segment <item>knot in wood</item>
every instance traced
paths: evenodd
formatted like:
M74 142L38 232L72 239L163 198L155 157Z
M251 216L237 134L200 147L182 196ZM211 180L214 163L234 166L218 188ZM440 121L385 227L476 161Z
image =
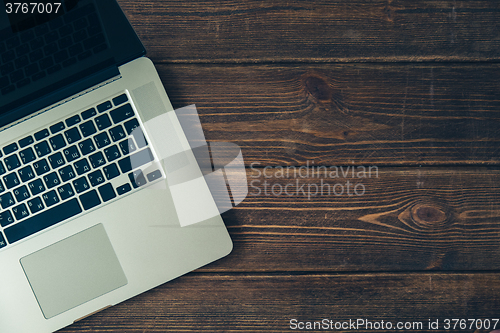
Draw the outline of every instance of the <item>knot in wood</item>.
M332 91L328 84L324 79L318 77L312 76L314 77L309 77L305 79L305 86L309 94L317 100L320 101L328 101L331 99Z
M411 216L414 222L421 227L425 228L434 227L439 225L443 225L447 220L447 214L445 210L441 207L437 206L433 204L417 204L411 208Z

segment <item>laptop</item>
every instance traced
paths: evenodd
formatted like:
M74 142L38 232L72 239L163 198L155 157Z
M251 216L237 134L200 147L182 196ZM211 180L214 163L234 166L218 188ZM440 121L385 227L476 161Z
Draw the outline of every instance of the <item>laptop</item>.
M157 150L181 152L182 158L174 170L177 174L187 164L191 173L196 163L181 124L178 120L152 62L144 57L145 49L115 0L62 0L58 2L16 3L0 0L0 182L0 333L53 332L93 313L118 303L222 257L231 252L232 244L226 228L219 214L197 214L198 220L184 223L179 216L187 215L182 210L198 211L203 210L218 211L203 181L192 181L175 191L175 196L184 198L183 205L176 205L169 184L169 172ZM148 129L147 123L155 123L156 117L162 117L163 130L160 141Z

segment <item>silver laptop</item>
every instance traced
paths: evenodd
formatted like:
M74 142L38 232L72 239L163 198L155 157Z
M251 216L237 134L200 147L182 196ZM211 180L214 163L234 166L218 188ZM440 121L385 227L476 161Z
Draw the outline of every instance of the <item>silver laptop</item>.
M193 200L177 206L169 185L169 171L157 150L182 152L181 167L189 164L191 174L196 163L188 142L151 61L144 57L145 50L115 0L72 0L21 5L2 0L0 14L0 327L1 333L52 332L100 310L118 303L226 255L232 250L232 244L226 229L206 186L202 181L195 181L175 190L175 196ZM148 129L147 124L155 121L160 116L165 127L159 141ZM186 223L181 222L182 209L193 211L208 210L209 214L193 214L200 219Z

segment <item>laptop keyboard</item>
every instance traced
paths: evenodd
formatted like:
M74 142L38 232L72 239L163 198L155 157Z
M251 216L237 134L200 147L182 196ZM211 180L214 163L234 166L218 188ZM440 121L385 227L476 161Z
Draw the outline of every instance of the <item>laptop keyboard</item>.
M49 126L17 141L4 146L0 153L0 248L4 247L65 220L118 198L156 180L164 177L158 164L153 162L154 157L137 118L126 94L122 94ZM145 176L139 167L149 165L152 161L154 166Z
M0 31L0 96L10 94L19 88L24 87L47 76L55 73L67 67L73 66L79 62L107 49L108 47L94 4L89 4L75 9L63 17L59 17L51 21L39 25L5 41Z

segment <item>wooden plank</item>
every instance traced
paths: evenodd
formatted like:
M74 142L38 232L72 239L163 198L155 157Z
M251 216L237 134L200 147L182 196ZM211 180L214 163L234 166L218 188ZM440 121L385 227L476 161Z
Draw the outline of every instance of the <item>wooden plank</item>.
M325 165L342 165L361 164L380 165L498 165L500 161L500 101L498 97L500 68L497 64L483 65L426 65L404 64L377 65L359 64L325 64L321 65L279 66L257 65L253 66L197 65L159 65L158 69L174 107L197 104L207 139L213 141L231 141L241 146L247 163L258 162L267 165L305 165L307 161Z
M322 274L303 276L285 275L281 276L271 275L202 275L192 274L180 278L81 321L61 331L61 333L80 332L106 333L117 332L179 332L183 331L224 332L285 332L290 331L290 320L307 321L321 321L326 318L334 323L360 319L381 325L382 320L396 326L398 322L416 323L412 331L429 332L429 322L439 321L439 332L445 332L445 319L465 319L467 323L467 330L450 330L472 332L489 332L493 329L476 331L475 327L469 329L471 323L467 319L498 319L498 308L500 304L500 274L484 274L387 274L337 275ZM359 331L370 331L368 326L360 326Z
M351 167L345 169L345 178L340 167L337 178L333 167L326 172L316 167L248 169L248 196L240 205L223 215L234 243L234 250L229 256L200 270L206 272L318 272L460 270L500 270L500 263L497 259L500 255L500 170L484 168L378 168L362 174L363 168L357 165L353 176ZM232 191L244 193L244 188Z
M271 2L259 0L241 2L227 1L182 1L166 0L162 1L142 0L133 1L119 0L121 5L154 60L165 62L205 62L209 63L226 62L333 62L356 61L482 61L499 59L500 35L497 25L500 9L498 1L450 1L377 0L371 1L356 0L318 1L281 0Z

